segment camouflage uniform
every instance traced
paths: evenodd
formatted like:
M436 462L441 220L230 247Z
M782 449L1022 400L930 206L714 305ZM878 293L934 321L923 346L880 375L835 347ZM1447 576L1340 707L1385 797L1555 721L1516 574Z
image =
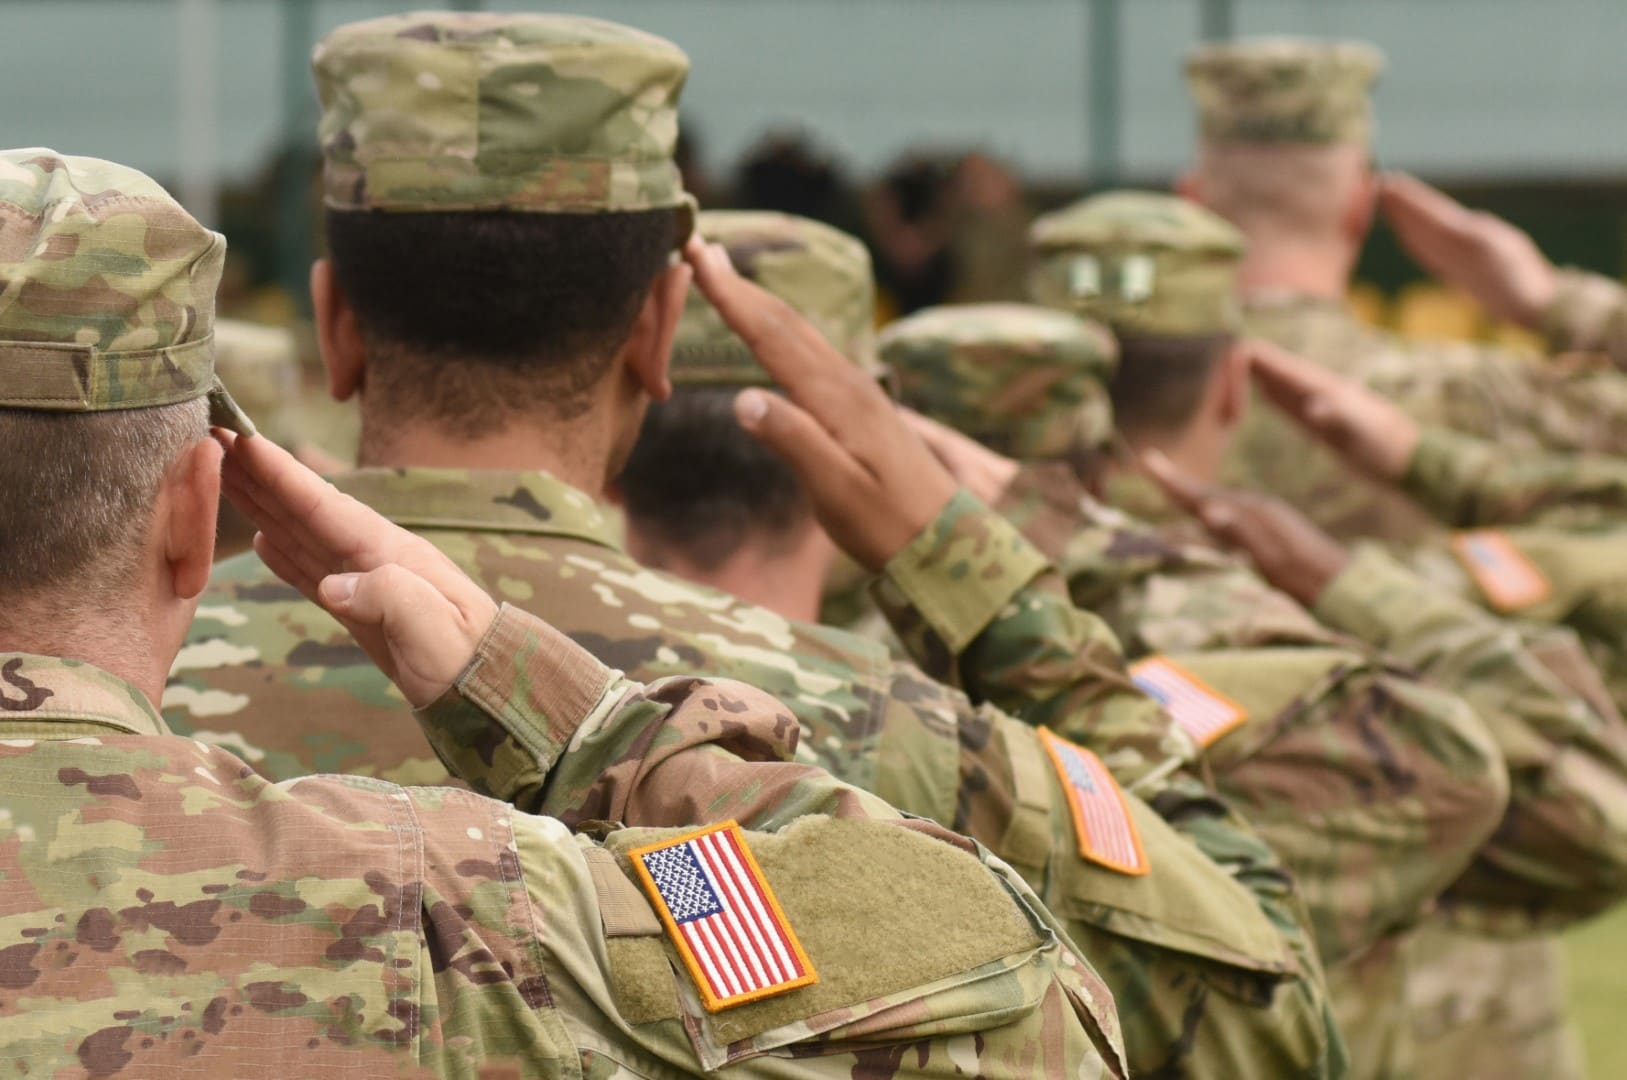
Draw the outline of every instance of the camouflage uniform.
M223 749L172 734L142 690L89 662L0 652L0 782L14 795L0 811L0 1042L17 1071L89 1076L326 1074L474 1076L493 1066L558 1077L680 1074L747 1060L765 1076L963 1075L968 1066L1009 1077L1122 1075L1111 997L1016 874L940 828L908 819L859 791L848 806L875 821L812 817L772 833L738 834L818 978L721 1012L703 1006L658 915L664 893L638 887L638 848L680 842L681 831L604 829L600 841L463 790L402 788L378 780L328 776L275 786ZM225 247L142 174L103 162L26 149L0 153L0 256L12 300L0 310L0 400L8 410L107 412L210 399L216 423L255 436L214 373L213 308ZM471 746L468 778L488 788L515 776L517 760L497 745L523 745L542 769L570 742L645 741L647 767L683 784L684 758L748 793L786 768L792 747L782 706L752 688L682 678L645 688L604 667L537 618L505 605L456 683L418 716L424 729ZM637 785L625 775L600 779L607 816L638 821ZM893 885L868 880L867 865L885 860L912 868Z
M1622 724L1612 703L1585 685L1596 675L1573 637L1529 630L1522 640L1509 626L1475 612L1455 596L1433 589L1377 551L1363 551L1319 599L1315 615L1461 693L1474 705L1508 760L1512 794L1508 818L1468 871L1441 898L1451 921L1428 923L1410 950L1429 959L1412 963L1407 988L1450 986L1453 953L1475 967L1507 967L1499 953L1548 960L1548 986L1560 986L1556 943L1503 945L1473 933L1519 934L1554 928L1613 903L1627 884L1627 847L1619 825L1627 820L1627 791L1620 782L1627 759L1616 733ZM1216 216L1172 197L1128 194L1090 198L1035 231L1062 253L1050 261L1052 288L1040 276L1038 294L1136 331L1173 334L1234 331L1238 323L1232 302L1241 238ZM1562 999L1557 996L1534 1008L1532 994L1510 982L1484 995L1473 1015L1419 1024L1419 1071L1437 1072L1445 1051L1483 1026L1487 1003L1501 999L1510 1015L1546 1012L1545 1022L1499 1029L1512 1041L1546 1025L1554 1061L1570 1041L1562 1033ZM1104 278L1100 289L1063 288L1060 269L1089 260L1122 267L1138 257L1147 261L1139 276L1154 283L1150 297L1126 288L1126 277ZM1159 521L1171 515L1162 497L1138 478L1121 476L1108 485L1110 502ZM1211 590L1201 607L1231 606L1233 611L1271 610L1270 633L1280 633L1280 605L1225 604L1237 590ZM1344 1002L1401 1004L1394 987L1357 983ZM1170 624L1148 600L1135 605L1139 633L1169 634ZM1237 623L1234 615L1218 622L1225 633ZM1454 926L1468 926L1472 935L1456 935ZM1405 1044L1394 1040L1389 1048L1404 1054ZM1184 617L1176 633L1191 633Z
M1124 803L1154 874L1124 874L1082 859L1059 779L1033 730L893 659L875 643L823 628L798 625L724 595L640 568L619 547L611 523L590 498L545 473L416 469L361 469L338 480L343 489L435 543L498 595L543 606L552 621L602 660L630 672L725 671L781 694L796 717L777 734L797 746L798 760L822 763L901 806L980 837L1035 879L1137 1023L1125 1036L1132 1069L1176 1068L1219 1076L1260 1066L1282 1074L1334 1074L1342 1051L1323 1004L1317 962L1297 921L1297 899L1272 855L1180 765L1190 746L1124 679L1115 646L1099 625L1072 612L1061 626L1070 656L1048 718L1059 734L1097 749L1132 793ZM373 736L388 727L393 691L350 650L338 627L246 559L224 564L165 696L172 722L242 745L260 768L292 772L342 764L422 775L428 748L379 747ZM646 820L728 813L750 826L769 826L816 807L780 792L764 796L734 775L666 777L645 767L651 741L574 740L550 770L531 768L524 744L457 732L430 741L448 764L490 758L481 788L579 824L626 815L629 802L606 795L605 770L641 792ZM955 600L941 615L940 668L951 663L1020 589L1046 595L1045 562L985 511L962 496L893 568L903 593ZM727 218L769 235L734 254L738 264L770 284L795 271L773 215ZM865 312L854 342L868 330L868 271L834 295ZM1022 630L1046 635L1053 606L1040 606ZM340 45L330 43L318 64L344 69ZM737 749L747 756L761 735L745 732ZM990 571L964 584L971 560ZM297 728L285 723L289 708L308 718ZM985 664L988 682L997 691L1001 670Z

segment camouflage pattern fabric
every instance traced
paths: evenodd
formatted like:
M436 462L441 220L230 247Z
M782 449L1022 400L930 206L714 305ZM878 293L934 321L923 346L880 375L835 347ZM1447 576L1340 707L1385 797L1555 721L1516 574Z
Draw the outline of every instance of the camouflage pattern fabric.
M1187 55L1186 70L1189 87L1197 105L1201 137L1217 142L1332 144L1368 144L1373 136L1370 89L1383 67L1383 55L1370 45L1357 42L1330 42L1285 38L1264 38L1199 46Z
M1105 387L1117 362L1117 348L1110 334L1099 326L1056 312L1024 304L984 304L925 309L888 326L879 341L882 359L893 374L902 404L974 436L1004 453L1025 458L1063 458L1084 453L1106 442L1112 434L1112 414ZM1011 345L993 350L981 344L994 335Z
M1551 348L1558 352L1603 352L1618 369L1627 369L1627 291L1620 281L1573 268L1559 270L1557 294L1543 315L1542 330Z
M1037 219L1030 231L1030 244L1036 260L1028 285L1035 302L1106 323L1118 332L1171 335L1236 333L1241 320L1236 294L1237 268L1245 245L1241 233L1222 218L1188 200L1159 192L1115 191L1095 195Z
M847 358L878 379L882 374L876 351L874 282L868 250L859 239L811 219L781 213L742 211L703 211L697 219L697 230L706 241L724 245L737 272L789 303ZM773 386L773 382L746 345L727 325L699 290L691 288L674 338L669 374L675 386Z
M340 27L318 44L312 61L322 112L319 134L324 160L323 182L327 205L335 209L421 212L485 210L585 213L693 208L672 158L677 135L677 102L690 65L683 51L663 39L615 23L574 15L425 12L357 22Z
M498 596L539 606L550 620L606 663L641 677L696 671L726 675L774 693L790 710L771 745L718 712L718 730L738 756L816 762L899 807L978 837L1025 873L1120 1001L1130 1068L1224 1077L1255 1066L1290 1074L1335 1075L1343 1054L1321 996L1317 961L1298 923L1298 900L1275 860L1215 798L1177 765L1192 747L1124 678L1115 647L1093 620L1069 625L1068 664L1053 667L1058 682L1033 718L1103 755L1127 789L1154 868L1146 878L1120 875L1082 860L1058 787L1027 725L948 689L876 644L832 629L799 625L719 593L643 569L618 548L608 519L588 497L544 474L415 470L358 470L339 481L348 492L438 545ZM222 565L165 695L166 713L179 730L244 747L276 746L255 765L297 771L334 767L391 770L377 737L404 726L380 677L344 648L342 630L247 558ZM795 788L765 791L716 750L713 776L675 775L664 742L696 739L617 729L574 741L550 768L539 752L480 723L435 742L451 762L489 757L482 789L580 825L636 810L652 824L733 816L749 827L772 828L821 805ZM892 571L913 590L961 600L936 614L961 624L930 635L938 664L954 665L950 642L964 643L1042 569L964 498ZM970 558L983 558L993 574L967 573ZM993 685L1019 675L992 671Z
M1244 303L1246 331L1358 381L1398 405L1421 423L1493 440L1512 451L1546 450L1627 455L1627 377L1605 364L1545 365L1493 348L1463 343L1412 343L1360 324L1342 304L1308 297L1257 297ZM1441 539L1438 527L1416 504L1387 488L1353 475L1328 451L1261 400L1255 400L1228 453L1221 479L1232 485L1266 490L1288 500L1337 537L1366 537L1408 546Z
M907 822L806 820L779 835L747 834L786 910L801 918L832 901L801 863L832 859L830 835L853 857L906 856L923 882L890 895L880 882L850 901L875 918L891 906L895 933L871 940L851 911L827 922L854 926L852 941L823 933L811 959L828 975L819 993L732 1017L733 1027L703 1013L667 964L660 926L615 853L668 832L606 833L602 845L560 824L466 792L329 775L276 786L221 749L173 735L137 689L87 663L5 653L0 775L17 799L0 821L0 893L10 925L0 1040L31 1068L95 1076L325 1074L473 1077L501 1067L541 1077L684 1074L749 1060L758 1076L956 1076L974 1059L981 1075L1091 1078L1123 1075L1112 1005L1101 980L1069 950L1020 879L997 863L990 868ZM726 685L684 680L645 689L601 668L540 621L506 608L457 689L422 715L425 725L478 708L494 726L566 732L605 713L680 718L730 709L744 727L773 716ZM953 926L966 895L978 893L1009 944L981 951L963 970L912 983L921 967L887 952L902 925Z
M6 302L0 305L0 407L82 412L154 407L210 397L214 422L251 435L254 429L214 376L214 298L224 263L225 239L200 225L154 181L134 169L97 159L64 156L43 148L0 151L0 220L5 222L0 268L6 283Z

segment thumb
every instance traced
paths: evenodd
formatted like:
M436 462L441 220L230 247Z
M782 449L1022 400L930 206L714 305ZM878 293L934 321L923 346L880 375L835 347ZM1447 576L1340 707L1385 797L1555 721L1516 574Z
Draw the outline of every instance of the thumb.
M317 600L343 624L415 707L433 700L459 675L470 659L489 620L476 629L461 615L456 605L425 578L397 564L387 564L364 573L345 573L326 576L317 587ZM495 618L495 604L486 599Z

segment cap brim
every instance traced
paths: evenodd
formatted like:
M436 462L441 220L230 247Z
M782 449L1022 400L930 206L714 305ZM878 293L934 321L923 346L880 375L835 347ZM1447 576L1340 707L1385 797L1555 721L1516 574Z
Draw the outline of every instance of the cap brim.
M217 375L214 379L207 396L209 403L211 425L232 431L242 437L252 437L258 433L254 423L230 395Z

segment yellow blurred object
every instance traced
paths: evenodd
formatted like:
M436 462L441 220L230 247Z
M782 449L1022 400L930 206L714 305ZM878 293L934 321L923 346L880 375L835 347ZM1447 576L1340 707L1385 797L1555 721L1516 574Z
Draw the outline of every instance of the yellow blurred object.
M1535 360L1540 359L1546 354L1546 346L1541 336L1520 326L1510 323L1497 323L1492 328L1487 340L1497 345Z
M1389 299L1378 286L1364 282L1357 282L1351 286L1347 296L1347 302L1352 312L1358 320L1370 326L1384 327L1390 324L1391 311Z
M1397 297L1395 317L1395 331L1404 338L1415 340L1475 340L1481 336L1482 314L1478 306L1465 295L1431 283L1415 283L1404 288Z

